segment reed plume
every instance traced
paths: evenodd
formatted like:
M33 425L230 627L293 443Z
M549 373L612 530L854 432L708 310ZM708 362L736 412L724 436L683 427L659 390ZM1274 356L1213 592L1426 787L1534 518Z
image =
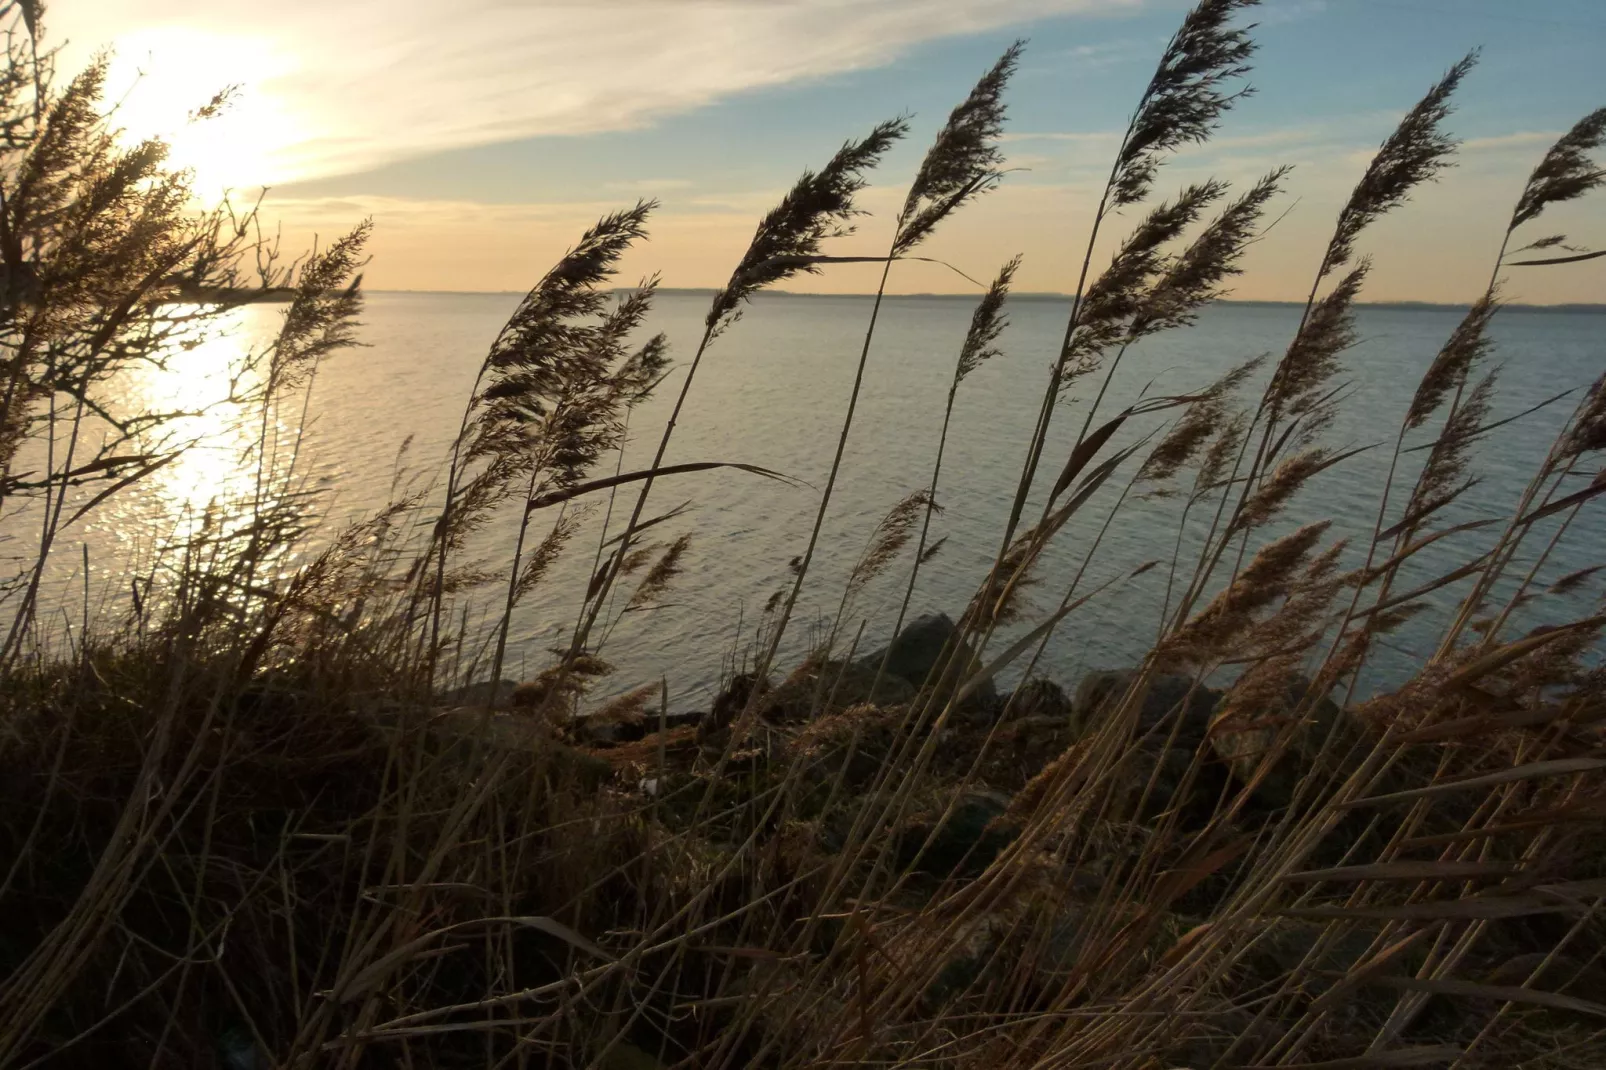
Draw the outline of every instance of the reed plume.
M937 224L972 199L994 187L1002 177L1003 156L997 145L1005 119L1003 92L1016 69L1025 42L1016 41L974 87L967 99L955 108L925 156L906 197L892 249L892 256L905 255L932 233Z
M445 499L433 539L435 566L433 633L438 634L439 604L447 556L528 478L532 488L544 477L571 487L589 463L614 444L620 432L615 417L663 370L664 342L657 338L615 367L622 336L637 324L650 305L651 283L621 304L599 324L610 298L603 288L615 275L620 256L646 233L645 222L656 203L644 200L630 209L604 216L525 296L494 339L481 366L448 467Z
M1247 74L1255 46L1250 33L1254 26L1230 27L1228 21L1241 12L1258 5L1258 0L1204 0L1190 11L1169 43L1129 125L1115 165L1110 201L1115 208L1145 200L1165 155L1185 145L1206 141L1217 127L1222 114L1251 91L1247 88L1228 93L1223 84Z
M867 183L867 176L887 150L907 133L907 121L901 118L880 123L863 140L847 142L819 172L805 171L779 204L763 218L726 286L715 297L704 321L711 336L721 333L738 316L740 308L755 292L801 273L818 273L820 248L827 239L847 236L854 232L853 220L862 213L854 199Z
M1466 314L1436 355L1420 382L1408 410L1405 422L1406 430L1418 429L1440 406L1448 395L1462 386L1470 369L1490 351L1493 342L1487 337L1487 328L1499 306L1497 293L1493 289L1485 292Z
M1597 573L1606 568L1606 565L1596 565L1573 571L1555 580L1548 589L1550 594L1563 595L1579 589L1585 584Z
M1168 265L1164 247L1175 240L1227 191L1227 184L1216 179L1187 186L1174 200L1157 205L1123 241L1108 266L1092 284L1079 304L1077 323L1066 351L1068 363L1061 381L1061 390L1069 390L1080 378L1098 369L1101 356L1109 347L1125 339L1133 320L1145 311L1150 287Z
M1233 581L1192 618L1165 639L1162 649L1169 658L1200 662L1231 648L1252 625L1256 614L1282 599L1296 586L1294 579L1330 526L1329 520L1303 526L1289 534L1264 544ZM1319 571L1320 578L1325 578L1325 571Z
M691 534L682 534L666 547L651 566L626 605L626 612L649 608L657 598L667 590L682 570L681 562L691 542Z
M1606 451L1606 373L1593 382L1570 427L1561 448L1561 456L1568 462L1575 461L1585 454Z
M642 201L632 208L605 216L527 293L489 349L449 469L447 500L436 528L436 567L431 647L438 632L441 590L447 553L522 485L522 506L492 662L492 680L499 679L513 608L547 566L531 573L522 560L533 506L547 492L573 492L603 454L622 447L628 410L646 397L662 378L668 363L666 339L660 334L633 348L629 341L650 311L658 280L652 277L616 303L605 289L626 249L642 238L654 202ZM459 461L476 469L463 483Z
M1482 430L1492 405L1496 373L1491 371L1476 383L1450 415L1439 437L1435 440L1401 523L1408 530L1415 530L1426 517L1439 511L1470 488L1472 481L1466 477L1468 453L1476 437Z
M1226 296L1225 281L1241 273L1241 256L1246 247L1257 237L1259 221L1269 200L1278 192L1292 167L1279 167L1259 180L1212 220L1184 250L1171 258L1143 301L1143 306L1134 317L1129 334L1133 341L1160 331L1192 324L1200 307Z
M361 277L357 272L364 262L363 251L372 233L372 220L365 220L321 252L309 257L299 273L295 293L286 312L279 332L270 350L265 390L269 395L300 388L323 358L338 350L356 345L357 316L361 308Z
M893 506L876 526L864 551L849 576L844 604L849 602L866 588L873 580L887 569L913 537L915 522L929 511L941 511L929 491L919 490L908 495Z
M514 595L515 603L539 585L578 530L583 514L580 509L566 509L561 511L559 516L548 533L531 553L520 572Z
M1324 277L1351 260L1355 240L1371 222L1406 201L1416 186L1437 176L1448 164L1457 142L1440 128L1452 110L1451 97L1478 59L1476 50L1455 64L1437 84L1415 105L1379 149L1341 212L1317 276Z
M1370 270L1370 260L1363 259L1327 294L1312 304L1302 325L1278 365L1268 386L1263 405L1273 416L1306 414L1317 408L1326 394L1327 385L1341 368L1340 355L1355 344L1354 303Z
M1247 413L1239 412L1229 419L1211 441L1201 460L1195 482L1195 489L1191 500L1196 501L1211 490L1221 486L1226 480L1231 467L1240 453L1249 430L1249 417Z
M1508 228L1509 232L1541 215L1548 206L1581 197L1606 183L1606 169L1602 169L1591 156L1606 140L1606 108L1599 108L1582 118L1552 146L1531 174L1515 207Z
M1220 451L1233 448L1226 444L1229 418L1228 399L1258 368L1264 358L1254 358L1236 366L1190 401L1183 414L1147 456L1138 473L1138 480L1158 484L1170 479L1204 450ZM1219 466L1225 464L1225 456L1206 461L1207 466Z
M955 108L924 157L897 220L873 302L835 452L805 550L790 593L776 616L760 667L761 676L774 659L812 561L832 496L853 422L880 311L893 262L931 234L936 225L963 204L997 185L1001 156L995 144L1004 120L1002 93L1017 64L1022 45L1016 41L979 81L961 105Z
M740 316L742 305L760 290L799 273L818 273L821 247L827 239L853 233L853 221L861 212L854 200L885 152L907 133L907 122L901 118L879 123L863 140L847 142L818 173L807 169L778 204L759 223L749 245L724 288L717 292L704 319L704 329L621 538L615 559L622 559L629 551L633 537L640 527L646 503L704 356L712 342ZM607 575L594 593L571 642L570 658L580 655L611 590L612 577Z
M1308 480L1333 463L1333 455L1324 447L1312 447L1290 456L1275 467L1253 490L1246 498L1230 529L1234 532L1263 526L1275 518Z
M1002 266L974 311L958 359L951 394L964 379L986 361L999 354L996 342L1008 323L1004 308L1013 279L1021 263L1021 256L1016 256Z

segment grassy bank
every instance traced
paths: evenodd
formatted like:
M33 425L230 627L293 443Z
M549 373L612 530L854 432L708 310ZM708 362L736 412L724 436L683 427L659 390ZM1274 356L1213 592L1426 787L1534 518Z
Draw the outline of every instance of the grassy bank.
M946 220L1004 180L1004 100L1020 47L1008 49L941 126L893 221L865 218L856 200L907 122L887 121L804 175L758 226L694 339L674 339L679 392L645 469L622 467L631 410L666 383L672 341L651 331L656 278L620 289L619 258L648 235L651 202L600 219L524 297L488 351L438 481L395 484L391 506L340 531L323 530L301 476L299 427L318 367L359 341L366 224L302 259L282 257L248 210L198 210L158 144L124 145L100 99L103 65L58 86L37 43L38 5L9 4L0 226L0 516L27 515L32 543L3 589L9 620L0 652L0 1066L1049 1067L1595 1067L1606 1063L1606 701L1599 574L1549 567L1562 540L1595 538L1606 436L1606 375L1551 400L1572 412L1516 502L1480 499L1470 449L1501 434L1491 323L1508 272L1558 270L1593 255L1544 230L1545 210L1598 189L1606 109L1580 119L1487 224L1506 238L1488 280L1410 395L1366 545L1332 542L1325 523L1292 526L1286 508L1353 453L1335 444L1370 224L1426 192L1457 151L1446 124L1469 57L1430 87L1355 179L1285 349L1208 383L1163 384L1121 411L1102 404L1127 351L1223 297L1291 179L1282 168L1242 190L1203 181L1162 200L1154 188L1175 151L1208 139L1238 100L1255 51L1244 0L1201 0L1167 46L1112 162L1049 376L1020 395L1039 414L992 562L948 620L910 604L920 569L946 567L937 530L955 399L1000 343L1017 260L998 268L954 350L928 483L874 519L831 622L801 665L779 660L831 504L876 334L877 294L817 515L724 690L694 716L669 710L665 680L619 691L599 648L623 613L649 613L672 588L693 532L675 499L723 471L785 479L737 460L664 466L682 405L754 293L833 265L829 241L855 226L885 233L882 287ZM183 455L174 414L119 408L116 377L226 329L231 304L285 299L281 330L231 369L231 402L254 415L248 489L210 511L129 582L126 614L41 604L42 576L74 525ZM1153 649L1126 671L1056 682L1035 671L1045 643L1145 572L1166 576ZM569 641L534 678L502 687L512 615L563 553L593 562ZM1113 573L1098 548L1138 499L1174 506L1175 552ZM1407 621L1434 623L1409 681L1382 695L1356 691L1369 656ZM883 576L907 577L896 627L866 635L856 599ZM1103 522L1068 573L1038 567L1074 517ZM489 522L519 516L512 544L482 552ZM1458 568L1425 573L1419 552L1463 547ZM1081 429L1068 456L1049 454L1049 430L1068 420ZM596 544L577 538L584 513L606 516ZM1109 261L1093 256L1100 233L1120 235Z

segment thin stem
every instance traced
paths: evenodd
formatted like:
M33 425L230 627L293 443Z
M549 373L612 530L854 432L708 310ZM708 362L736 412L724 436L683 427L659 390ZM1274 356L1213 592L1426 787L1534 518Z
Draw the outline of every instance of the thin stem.
M812 560L838 475L859 397L872 341L890 272L892 256L890 251L884 264L864 338L847 409L836 447L832 464L805 550L791 589L775 622L767 649L755 673L761 681L767 674L777 653ZM749 706L755 701L759 690L755 687L754 698L749 700Z

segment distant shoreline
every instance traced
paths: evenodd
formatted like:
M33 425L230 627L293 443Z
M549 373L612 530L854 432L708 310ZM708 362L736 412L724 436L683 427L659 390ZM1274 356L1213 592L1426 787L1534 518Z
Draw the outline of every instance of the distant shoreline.
M1606 303L1570 303L1548 304L1512 303L1501 306L1501 312L1531 313L1606 314ZM1416 301L1359 301L1355 307L1382 310L1464 312L1471 304L1440 303ZM523 296L524 291L478 291L387 289L365 289L366 294L395 294L461 296ZM778 298L816 299L837 298L873 298L873 293L811 293L776 289L763 291L757 299ZM911 300L975 301L978 295L958 293L910 293L884 295L888 301ZM1302 302L1237 299L1224 299L1215 303L1241 307L1302 308ZM1072 295L1052 292L1023 292L1010 295L1012 301L1045 302L1069 302ZM658 292L668 296L697 296L710 297L717 292L714 288L675 288L661 287ZM620 288L617 292L629 292L629 288Z

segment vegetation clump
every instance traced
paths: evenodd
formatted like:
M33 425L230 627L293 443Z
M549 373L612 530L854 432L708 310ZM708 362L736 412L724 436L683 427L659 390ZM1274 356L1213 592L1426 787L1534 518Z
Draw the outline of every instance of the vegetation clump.
M59 87L41 46L38 3L10 2L0 106L0 517L27 516L38 540L0 593L10 613L0 659L0 1067L1112 1067L1124 1070L1506 1066L1574 1070L1606 1065L1606 703L1597 566L1553 576L1555 545L1588 531L1606 484L1606 376L1588 385L1516 503L1475 501L1474 444L1498 434L1490 327L1508 270L1557 267L1594 255L1520 229L1601 185L1606 110L1586 116L1545 154L1516 198L1488 284L1415 385L1364 546L1333 541L1327 523L1288 524L1289 503L1355 452L1332 446L1371 227L1454 162L1451 102L1474 57L1456 63L1383 142L1333 225L1298 325L1278 359L1100 412L1126 351L1222 297L1290 173L1280 168L1238 194L1210 179L1157 202L1154 189L1172 153L1210 138L1243 94L1255 47L1246 0L1200 0L1164 50L1114 158L995 556L955 614L908 617L917 573L938 560L941 477L956 396L999 347L1018 258L998 269L956 350L930 478L871 524L833 619L800 665L777 663L843 464L887 278L951 215L1004 180L1004 98L1023 46L1011 45L945 122L901 203L817 517L738 672L706 711L671 710L667 680L594 695L616 670L601 648L620 616L660 606L694 545L680 507L652 511L651 490L715 469L740 478L785 478L736 460L663 463L694 374L755 292L834 262L826 243L855 226L870 172L910 123L885 122L804 175L768 215L709 309L651 465L627 473L620 459L632 411L669 373L668 339L647 333L657 278L616 293L619 259L647 236L651 202L605 216L530 290L487 352L437 487L397 480L389 507L337 531L321 526L297 467L296 417L323 362L358 342L366 225L289 264L247 210L198 210L157 142L127 147L100 100L103 62ZM183 414L124 410L112 385L225 329L238 301L284 299L280 329L229 370L229 401L252 415L248 488L204 515L131 584L125 620L42 612L41 581L66 529L184 454ZM1050 636L1149 572L1166 577L1149 654L1066 689L1035 670ZM609 505L571 636L528 681L503 680L510 620L605 495ZM1176 505L1170 557L1109 573L1098 548L1139 498ZM1416 634L1410 678L1379 694L1360 689L1369 660L1409 620ZM867 638L856 608L864 590L908 566L894 629ZM1074 517L1105 513L1069 575L1044 563ZM1049 456L1051 422L1072 401L1087 407L1068 457ZM516 513L513 544L481 555L489 519ZM1145 205L1101 269L1098 233ZM1425 547L1464 547L1455 568L1425 572ZM489 627L470 626L488 590Z

